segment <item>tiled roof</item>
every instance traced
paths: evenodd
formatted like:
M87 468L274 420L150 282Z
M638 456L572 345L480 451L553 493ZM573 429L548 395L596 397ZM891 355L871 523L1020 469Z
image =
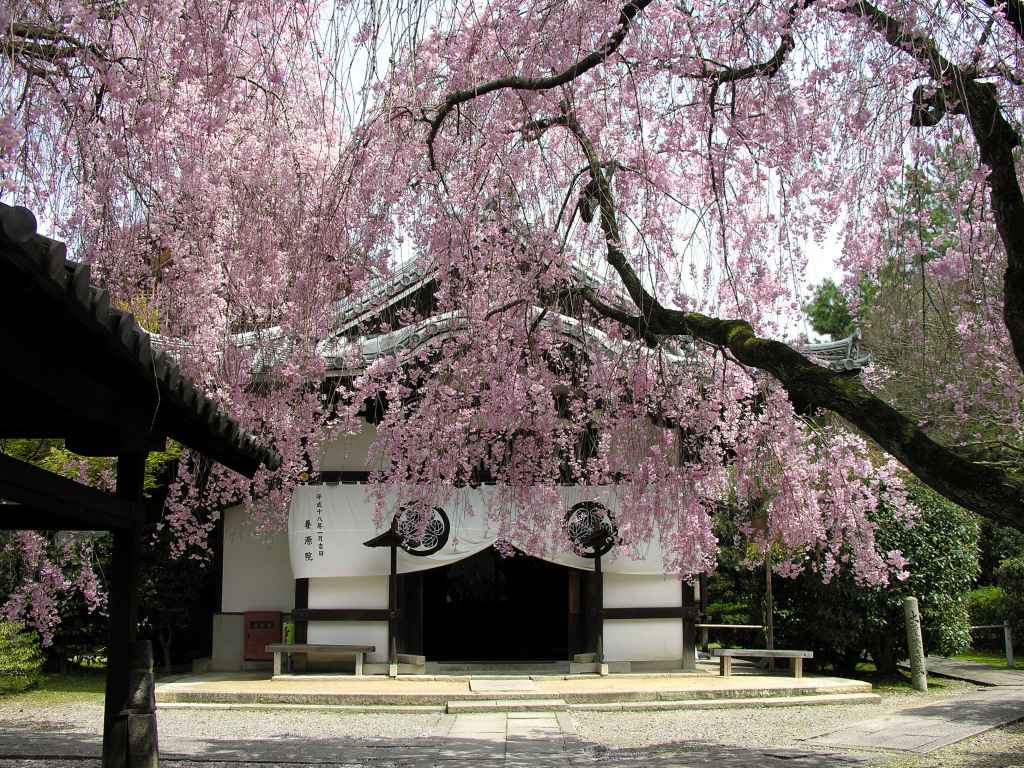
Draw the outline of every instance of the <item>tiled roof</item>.
M814 358L824 366L836 371L860 372L859 370L871 364L872 359L870 354L862 355L859 350L860 330L856 329L853 334L841 340L832 342L810 343L804 346L804 352L810 357Z

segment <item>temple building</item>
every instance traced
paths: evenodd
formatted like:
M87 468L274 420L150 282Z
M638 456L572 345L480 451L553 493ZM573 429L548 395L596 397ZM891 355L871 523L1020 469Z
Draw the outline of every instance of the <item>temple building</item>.
M341 437L325 449L317 472L294 490L287 529L268 543L255 540L244 525L244 509L226 509L222 521L223 574L220 612L214 616L213 670L236 670L269 663L263 646L280 639L282 621L293 623L296 642L375 646L366 658L365 672L420 673L484 663L556 664L580 672L694 669L697 625L702 615L700 581L691 584L666 571L657 539L629 549L619 546L615 524L620 502L608 487L564 485L552 509L546 547L536 552L529 542L510 542L517 552L499 551L486 509L496 486L480 483L453 490L431 510L425 526L416 510L398 507L377 528L366 484L370 471L387 469L367 464L379 419L371 402L361 414L361 432ZM323 347L329 382L357 374L344 350L358 343L363 367L398 350L413 350L434 338L459 332L459 315L432 312L433 276L412 264L380 283L371 294L342 305L338 330ZM824 363L855 370L865 363L854 338L812 350ZM569 341L592 348L608 341L564 316L559 321ZM392 323L400 307L412 308L423 321L391 331Z

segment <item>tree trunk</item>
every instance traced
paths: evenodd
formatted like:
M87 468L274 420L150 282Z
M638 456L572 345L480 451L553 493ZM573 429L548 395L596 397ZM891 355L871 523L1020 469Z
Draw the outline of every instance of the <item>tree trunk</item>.
M164 673L169 676L172 673L171 662L171 647L173 635L172 627L168 624L164 624L158 633L158 637L161 647L164 664Z
M877 672L881 674L893 674L897 669L894 650L895 636L891 633L885 633L875 639L871 649L871 655Z

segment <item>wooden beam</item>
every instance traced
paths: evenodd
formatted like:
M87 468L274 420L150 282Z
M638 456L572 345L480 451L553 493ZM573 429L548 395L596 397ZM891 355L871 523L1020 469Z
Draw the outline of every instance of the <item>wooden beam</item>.
M128 366L109 352L106 346L73 325L62 334L44 327L31 334L0 324L0 369L8 380L44 399L66 419L65 431L53 437L65 437L72 433L81 434L84 426L98 434L112 428L123 437L140 440L140 450L148 449L148 437L159 402L157 386L137 380ZM74 386L69 386L66 377L74 371Z
M60 521L76 521L78 527L67 529L94 530L114 530L125 529L145 521L146 513L145 504L95 489L0 454L0 498L23 505L21 511L13 506L7 511L0 505L0 527L5 527L2 521L8 517L12 520L24 517L27 510L38 510L41 516L31 529L40 530L61 530Z
M690 619L695 622L698 617L700 611L694 606L670 606L666 607L641 607L619 608L607 608L600 612L605 620L644 619Z
M388 622L391 612L387 609L295 609L292 613L293 620L306 622L313 621L375 621ZM401 614L401 609L395 612Z
M45 508L20 504L0 502L0 530L11 531L27 530L78 531L105 531L109 529L97 524L56 514Z
M682 603L684 614L682 618L682 630L683 652L682 665L684 671L696 671L696 621L701 615L700 606L697 604L694 585L683 580L682 585Z
M296 614L297 612L308 608L309 578L300 578L295 580L295 591L294 606L292 614L292 619L295 625L295 643L306 643L308 638L308 621L300 619Z
M133 315L110 307L109 293L89 285L89 268L65 261L63 245L36 236L21 247L0 242L0 394L0 434L12 437L46 436L77 440L78 452L94 455L124 455L144 452L162 445L165 435L250 478L262 463L274 470L280 465L280 457L240 429L239 424L181 374L177 364L162 352L153 353L151 337L137 328ZM25 423L24 402L38 421Z

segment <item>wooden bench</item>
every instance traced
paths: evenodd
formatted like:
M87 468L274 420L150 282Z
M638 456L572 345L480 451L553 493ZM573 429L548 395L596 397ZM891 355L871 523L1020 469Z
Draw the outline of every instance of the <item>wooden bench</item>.
M292 654L296 655L294 671L299 672L305 671L308 654L322 653L327 654L353 654L355 658L355 676L362 676L365 654L375 651L375 646L369 645L300 644L284 643L275 643L266 646L266 651L274 654L273 673L276 677L282 673L282 654Z
M770 659L783 658L790 659L791 669L794 677L798 678L802 677L803 659L813 658L813 651L789 650L745 649L726 649L718 648L710 650L712 655L720 657L720 673L723 677L731 675L731 663L733 657L752 658L766 658Z

